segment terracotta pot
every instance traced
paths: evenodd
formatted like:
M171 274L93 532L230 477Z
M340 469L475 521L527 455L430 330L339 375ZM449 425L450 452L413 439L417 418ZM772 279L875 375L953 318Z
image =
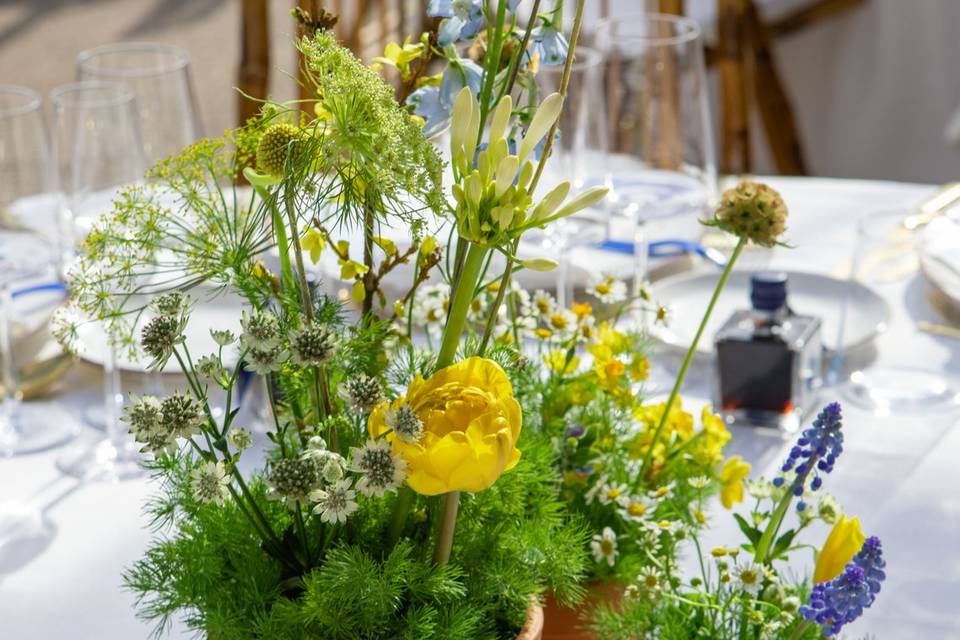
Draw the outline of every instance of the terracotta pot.
M614 581L598 581L587 584L587 596L582 603L572 608L564 607L557 603L551 594L547 596L544 606L544 615L543 640L597 640L595 636L586 629L592 609L599 603L605 601L616 603L620 601L623 591L623 585Z
M527 621L517 637L517 640L542 640L544 627L544 611L542 607L533 603L528 610L527 615Z

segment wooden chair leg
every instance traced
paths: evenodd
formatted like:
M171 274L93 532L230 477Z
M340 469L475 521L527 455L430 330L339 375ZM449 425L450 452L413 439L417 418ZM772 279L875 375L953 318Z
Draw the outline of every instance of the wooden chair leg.
M677 15L684 15L684 0L658 0L658 11L661 13Z
M238 73L238 87L244 93L256 98L266 98L269 90L269 72L270 62L268 9L267 0L242 0L241 15L241 58ZM237 102L238 122L241 125L258 112L260 105L240 94Z
M749 97L746 89L747 83L746 54L748 50L744 26L749 0L718 0L718 41L716 61L720 82L721 102L721 150L720 169L722 173L734 174L749 173L752 168L749 127Z
M751 81L751 92L758 109L769 146L779 173L787 175L807 175L807 170L799 138L798 129L790 102L772 56L770 34L759 15L753 2L749 2L746 15L746 36L753 48L753 68L749 77Z

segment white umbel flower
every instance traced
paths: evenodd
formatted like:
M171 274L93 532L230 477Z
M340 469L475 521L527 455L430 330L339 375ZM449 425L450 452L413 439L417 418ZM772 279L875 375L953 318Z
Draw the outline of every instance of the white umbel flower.
M353 513L357 510L356 493L351 487L349 480L343 480L339 481L327 489L314 491L310 494L310 498L315 504L313 512L320 515L321 521L327 523L343 523Z
M191 471L191 485L196 499L200 502L222 504L229 495L229 476L222 461L215 462L209 461L202 466Z
M406 462L398 455L394 455L390 446L385 440L369 440L360 448L352 448L351 453L351 470L363 474L357 483L357 488L363 495L379 497L390 491L394 491L404 480L406 476Z
M597 563L601 563L605 561L609 566L613 566L619 553L618 549L616 533L609 527L605 527L601 534L594 535L590 544L593 555Z

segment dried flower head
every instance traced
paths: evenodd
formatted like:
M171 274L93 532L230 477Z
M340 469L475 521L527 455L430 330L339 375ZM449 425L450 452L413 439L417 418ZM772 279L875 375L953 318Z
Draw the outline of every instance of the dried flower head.
M743 181L735 187L724 192L714 218L709 224L720 228L764 247L771 247L777 244L786 227L787 208L779 193L767 185L750 181Z

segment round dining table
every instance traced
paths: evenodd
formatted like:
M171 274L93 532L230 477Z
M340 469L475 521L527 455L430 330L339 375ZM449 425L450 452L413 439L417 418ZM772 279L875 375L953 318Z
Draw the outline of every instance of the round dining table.
M822 489L838 498L847 513L858 516L866 534L880 536L887 561L887 579L875 605L844 631L850 637L960 639L960 454L960 412L948 410L885 415L845 404L845 451ZM14 503L34 505L43 513L43 526L31 536L0 538L0 638L7 640L138 640L151 637L155 624L138 618L135 596L124 588L122 574L141 556L157 532L150 529L143 505L159 486L147 476L115 483L79 481L62 475L55 464L63 448L0 459L0 510ZM936 191L933 185L835 179L774 177L762 180L780 191L790 210L787 247L777 247L764 259L767 267L834 275L848 265L856 240L856 219L872 211L913 206ZM874 341L874 365L912 360L920 368L960 377L960 339L919 332L918 321L945 322L929 299L929 287L921 272L878 290L892 311L885 330ZM773 477L796 436L774 431L737 426L726 454L740 454L753 464L753 474ZM31 403L66 408L80 426L84 410L103 399L101 368L79 361L51 395ZM716 504L711 508L708 544L738 545L743 541L730 514ZM695 367L683 389L684 407L693 411L710 399L710 367ZM806 530L803 542L812 546L798 550L790 557L797 571L812 571L812 548L821 545L828 528L821 522ZM675 369L669 353L656 362L647 392L655 395L668 390ZM142 374L124 374L125 390L139 392L158 382ZM165 637L178 638L192 635L178 619L165 632ZM102 433L84 425L75 443L94 442ZM839 388L828 386L821 390L823 403L843 397ZM170 374L162 383L169 388L176 386L177 377Z

